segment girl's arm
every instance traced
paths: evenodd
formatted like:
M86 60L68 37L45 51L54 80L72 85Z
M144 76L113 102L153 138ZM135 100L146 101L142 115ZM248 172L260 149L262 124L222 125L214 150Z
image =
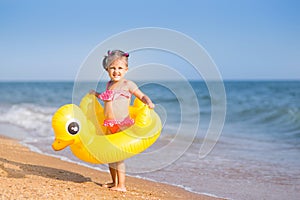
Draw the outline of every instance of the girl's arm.
M150 98L146 95L139 89L138 88L136 84L130 81L130 82L129 86L130 85L129 89L131 93L139 99L151 109L153 109L155 106L152 102Z
M146 95L145 94L142 96L143 97L139 99L144 103L149 106L149 108L153 109L155 106L152 102L150 98Z
M95 95L96 96L100 94L95 91L95 90L91 90L90 89L89 94Z

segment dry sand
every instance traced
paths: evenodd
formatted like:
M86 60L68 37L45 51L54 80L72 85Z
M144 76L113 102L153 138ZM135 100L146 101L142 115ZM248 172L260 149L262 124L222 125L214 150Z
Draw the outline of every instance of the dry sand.
M159 199L166 200L183 199L188 200L193 199L202 200L212 200L217 198L192 193L177 187L136 178L130 177L126 178L127 193L108 190L100 185L110 180L109 173L103 172L72 163L66 162L54 157L47 156L30 151L27 147L22 146L18 141L3 137L0 137L0 199L77 199L128 199L132 200L149 199Z

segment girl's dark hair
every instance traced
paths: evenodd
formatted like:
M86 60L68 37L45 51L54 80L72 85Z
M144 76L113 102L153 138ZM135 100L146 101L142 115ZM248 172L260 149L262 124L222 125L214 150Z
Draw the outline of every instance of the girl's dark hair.
M115 60L123 58L125 62L126 60L126 64L128 67L128 61L129 53L124 52L120 50L116 50L110 51L110 49L107 53L107 55L105 55L102 63L104 69L107 70L110 65L111 65Z

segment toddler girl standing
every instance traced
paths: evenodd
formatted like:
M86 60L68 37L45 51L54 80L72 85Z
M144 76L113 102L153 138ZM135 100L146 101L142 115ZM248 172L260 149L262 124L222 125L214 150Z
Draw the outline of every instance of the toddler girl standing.
M129 117L129 108L132 94L133 95L138 98L150 108L153 109L154 105L149 97L142 92L133 81L127 80L124 77L128 70L128 60L129 54L124 52L120 50L116 50L112 51L108 51L108 55L105 56L103 60L103 67L108 73L110 80L107 84L105 92L99 93L93 90L90 92L103 101L104 101L104 113L105 119L103 125L106 126L108 131L107 134L113 134L129 127L134 124L134 120ZM109 168L112 179L111 183L104 184L105 187L109 187L113 190L126 192L125 181L125 164L123 160L118 162L109 164Z

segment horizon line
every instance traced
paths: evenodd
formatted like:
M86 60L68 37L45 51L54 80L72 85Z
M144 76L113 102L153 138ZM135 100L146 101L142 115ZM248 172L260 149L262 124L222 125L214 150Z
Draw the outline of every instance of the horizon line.
M51 79L26 79L10 79L6 80L0 80L0 83L11 82L87 82L85 83L92 82L105 82L108 80L86 80L58 79L59 80ZM229 82L230 81L255 81L300 81L300 77L299 79L289 78L291 79L283 78L273 78L275 79L267 78L249 78L243 79L231 78L229 79L222 79L221 81ZM157 81L174 82L178 81L182 81L183 80L173 79L164 80L162 79L130 79L137 82L146 81L153 81L153 82ZM197 81L201 82L210 81L218 81L220 80L212 79L208 80L198 79L185 79L188 81Z

